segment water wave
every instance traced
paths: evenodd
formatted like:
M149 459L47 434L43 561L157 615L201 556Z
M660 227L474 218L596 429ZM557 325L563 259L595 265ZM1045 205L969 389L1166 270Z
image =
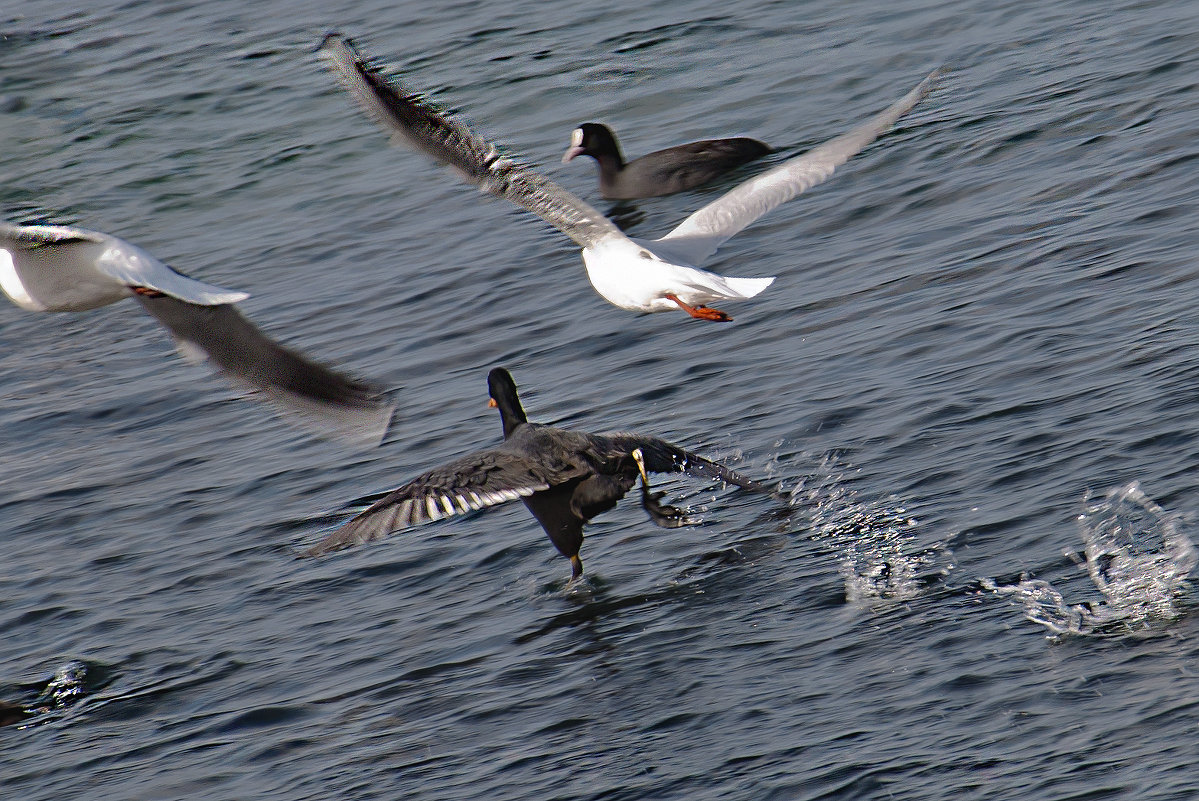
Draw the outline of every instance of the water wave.
M108 681L108 671L99 663L73 659L60 666L48 681L25 690L36 689L36 696L31 702L0 701L0 725L16 725L19 729L46 723L59 718L69 712Z

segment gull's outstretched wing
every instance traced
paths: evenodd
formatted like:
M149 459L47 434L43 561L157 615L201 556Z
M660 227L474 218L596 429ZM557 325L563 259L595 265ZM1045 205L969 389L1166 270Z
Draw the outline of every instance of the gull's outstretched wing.
M136 294L137 301L169 331L185 355L207 359L236 382L261 391L284 411L297 413L304 422L324 433L375 445L385 436L395 407L379 388L343 375L310 360L272 340L231 305L197 305L165 295Z
M885 110L852 130L741 184L692 214L666 236L650 242L653 248L697 267L725 241L777 206L829 178L837 167L843 164L885 132L929 93L942 70L937 70L924 79L918 86Z
M247 297L246 293L223 289L183 276L140 248L114 236L67 226L16 226L0 222L0 288L21 307L36 311L83 311L133 297L172 334L181 353L196 361L208 360L237 383L261 391L284 412L294 412L301 421L323 433L359 442L379 443L387 431L395 407L380 389L328 369L273 341L229 304Z
M624 236L607 217L575 195L530 169L500 154L499 150L460 122L446 117L436 107L411 93L366 63L348 39L334 33L327 36L318 50L338 75L343 85L366 111L397 139L439 162L455 168L467 181L488 193L511 201L549 222L584 248L606 238Z
M211 285L178 273L140 247L114 236L71 226L36 225L22 226L0 222L0 260L0 287L21 307L41 311L80 311L106 305L128 296L129 290L138 287L156 290L189 302L207 305L238 302L247 298L248 294Z

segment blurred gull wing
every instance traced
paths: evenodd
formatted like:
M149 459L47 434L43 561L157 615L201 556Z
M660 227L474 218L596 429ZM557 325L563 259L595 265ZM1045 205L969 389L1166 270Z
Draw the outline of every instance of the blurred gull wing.
M21 226L0 222L0 286L18 306L34 311L81 311L109 304L128 296L135 287L155 290L194 303L207 304L236 302L248 298L248 293L225 289L193 279L176 272L143 249L117 237L76 227L43 225Z
M182 354L193 360L203 357L236 382L260 391L283 411L296 413L309 425L327 434L374 445L382 440L390 424L394 408L380 388L347 377L312 361L272 340L231 305L198 305L165 295L137 294L135 299L170 332Z
M800 156L788 160L774 168L746 181L692 214L667 235L650 243L655 249L697 266L714 253L722 243L779 205L828 179L835 170L883 134L927 95L942 72L939 68L925 78L920 84L888 108L866 122Z
M184 276L139 247L111 235L68 226L18 226L0 222L0 287L17 305L30 311L69 312L90 310L132 297L169 330L184 355L195 360L207 359L237 383L263 392L281 411L297 413L298 420L324 434L377 445L387 431L394 407L381 390L330 370L278 344L253 325L230 304L248 297L247 293L222 289Z
M584 248L611 237L626 238L607 217L575 195L530 169L500 154L499 150L463 124L444 116L435 106L408 92L393 78L387 78L364 61L349 40L336 33L327 34L318 50L338 76L344 86L371 117L391 132L393 137L439 162L452 167L467 181L489 194L506 199L537 215L560 230Z

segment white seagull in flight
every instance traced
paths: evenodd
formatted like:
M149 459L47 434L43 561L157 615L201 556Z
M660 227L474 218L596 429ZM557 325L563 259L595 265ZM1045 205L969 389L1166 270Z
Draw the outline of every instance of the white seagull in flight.
M18 306L29 311L80 312L134 298L171 333L181 354L195 361L208 360L239 385L261 391L278 409L319 432L354 441L377 444L387 432L394 406L380 388L345 376L312 361L270 339L231 305L248 297L247 293L224 289L183 276L141 248L117 237L76 227L44 225L21 226L0 222L0 288Z
M325 37L319 50L360 105L399 140L454 169L484 192L509 200L546 220L580 245L588 275L596 291L613 305L635 312L657 312L681 309L696 318L724 322L732 318L707 304L715 301L751 298L769 286L775 278L727 277L698 268L723 242L777 206L829 178L834 170L881 135L928 94L939 71L935 71L893 105L854 129L746 181L687 217L677 228L657 240L628 238L610 219L583 200L524 165L502 155L498 148L368 64L347 38L333 32Z

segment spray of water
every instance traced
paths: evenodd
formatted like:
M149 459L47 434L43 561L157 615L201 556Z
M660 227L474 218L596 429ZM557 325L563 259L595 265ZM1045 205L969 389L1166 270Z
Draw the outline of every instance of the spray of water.
M1046 581L1024 578L1015 585L999 585L987 578L982 581L983 588L1014 598L1023 607L1026 618L1046 627L1054 637L1069 634L1109 634L1142 629L1179 617L1184 611L1188 586L1187 577L1199 561L1199 555L1190 540L1179 530L1177 516L1169 514L1143 492L1138 482L1132 482L1097 499L1088 494L1077 519L1083 543L1082 554L1067 553L1087 574L1100 597L1082 603L1068 604L1061 593Z
M800 482L790 493L791 506L804 510L814 539L828 543L837 553L840 571L845 583L847 602L868 603L880 600L909 600L921 594L928 585L930 576L942 576L953 568L952 552L942 543L922 548L918 541L920 530L918 520L893 498L890 503L861 501L846 476L851 471L829 456L814 476Z

